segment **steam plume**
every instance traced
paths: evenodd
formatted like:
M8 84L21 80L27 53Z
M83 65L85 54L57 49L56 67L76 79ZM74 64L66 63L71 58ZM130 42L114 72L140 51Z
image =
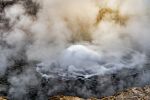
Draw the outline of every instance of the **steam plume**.
M84 97L110 95L127 87L139 85L142 86L150 83L149 74L149 69L150 33L150 24L149 0L124 0L126 1L118 0L62 0L29 0L25 1L19 0L12 5L5 8L1 15L6 22L0 26L0 75L1 79L5 80L7 84L3 83L1 87L5 89L0 90L0 93L7 95L11 98L17 100L33 100L33 95L35 100L45 100L48 96L55 95L60 92L63 92L69 95L78 95ZM115 75L114 79L120 80L114 85L111 77ZM126 78L130 72L132 77L127 82ZM89 87L93 84L97 85L94 87ZM59 80L63 80L60 86ZM32 95L31 91L36 91ZM73 92L69 94L68 90ZM77 82L78 86L74 86ZM93 90L93 88L97 88L97 90ZM103 90L106 88L107 86L107 90ZM103 91L103 93L99 92Z

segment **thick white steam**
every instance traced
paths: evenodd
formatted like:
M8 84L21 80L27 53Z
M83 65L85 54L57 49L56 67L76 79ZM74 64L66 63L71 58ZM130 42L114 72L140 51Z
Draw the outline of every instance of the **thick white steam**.
M65 78L75 78L80 77L89 78L96 75L101 75L117 73L117 71L128 69L141 69L149 62L150 44L150 0L34 0L32 1L40 5L39 9L36 16L31 16L26 13L26 8L19 2L13 5L6 8L4 12L5 14L5 18L9 19L9 29L0 29L0 76L7 74L8 70L6 69L11 69L16 63L16 61L23 61L26 65L19 64L16 66L22 68L22 72L16 71L9 76L9 81L12 86L9 93L18 97L17 91L21 93L19 94L25 95L28 82L30 83L30 80L35 80L35 84L38 84L38 80L36 76L37 73L43 77L50 78L62 77ZM149 80L148 74L143 74L141 77L142 80ZM34 84L34 82L28 85L31 86ZM144 76L147 79L143 79Z

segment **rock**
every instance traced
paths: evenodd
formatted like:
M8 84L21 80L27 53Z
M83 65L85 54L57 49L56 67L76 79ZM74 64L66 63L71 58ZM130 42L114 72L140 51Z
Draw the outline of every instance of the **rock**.
M150 100L150 86L146 86L142 88L138 87L131 88L126 90L122 92L120 92L116 94L113 96L104 97L100 99L93 98L87 99L83 99L78 97L70 96L58 96L52 97L48 100Z
M0 100L8 100L4 97L0 97Z
M150 100L150 86L145 86L144 88L136 87L128 89L122 92L120 92L113 96L107 97L102 98L102 100Z
M78 97L70 96L55 96L53 97L52 97L48 100L85 100L83 99Z

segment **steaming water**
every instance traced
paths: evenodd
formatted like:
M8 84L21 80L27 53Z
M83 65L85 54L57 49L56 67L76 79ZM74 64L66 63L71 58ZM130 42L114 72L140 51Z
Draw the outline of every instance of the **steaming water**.
M61 94L74 95L85 97L96 96L98 97L106 95L111 95L118 91L131 86L142 86L150 83L149 67L150 35L150 19L149 0L106 0L41 0L30 0L24 1L18 0L13 4L5 8L0 15L0 67L0 94L8 96L13 100L44 100L49 96ZM111 77L115 75L113 79ZM116 84L113 84L115 80Z
M88 78L97 75L103 75L107 73L113 73L124 68L130 68L128 69L138 68L142 67L145 63L145 55L138 53L140 52L131 51L126 55L127 54L120 56L122 57L109 56L105 54L101 53L101 54L89 49L82 45L72 45L72 46L66 49L57 59L53 61L49 61L49 63L44 63L38 64L37 71L41 73L44 77L56 77L56 75L61 76L66 78L74 77L74 78L79 76L81 77ZM46 67L43 67L44 66ZM46 74L47 73L49 74Z

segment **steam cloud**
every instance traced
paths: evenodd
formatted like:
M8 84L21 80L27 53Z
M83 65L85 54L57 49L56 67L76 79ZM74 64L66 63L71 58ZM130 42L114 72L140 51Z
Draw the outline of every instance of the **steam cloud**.
M62 91L69 95L76 95L84 97L95 96L99 97L112 94L127 87L140 85L141 86L150 83L149 67L150 37L150 21L149 0L72 0L36 0L23 2L18 0L16 3L10 6L6 7L2 13L4 18L8 20L7 27L1 22L0 37L0 75L2 82L0 82L0 93L9 97L13 100L45 100L48 96L57 95L57 90L60 95ZM114 79L119 79L118 83L114 85L111 78L115 74ZM31 2L31 7L27 8L25 4L27 2ZM96 87L90 87L96 79ZM126 79L126 78L130 73L133 77ZM6 84L2 83L6 80ZM63 80L60 85L60 80ZM74 87L77 82L78 85ZM72 93L68 94L70 90ZM107 87L107 90L103 90ZM136 76L132 75L139 74ZM93 90L94 88L98 90ZM97 77L99 78L92 78Z

